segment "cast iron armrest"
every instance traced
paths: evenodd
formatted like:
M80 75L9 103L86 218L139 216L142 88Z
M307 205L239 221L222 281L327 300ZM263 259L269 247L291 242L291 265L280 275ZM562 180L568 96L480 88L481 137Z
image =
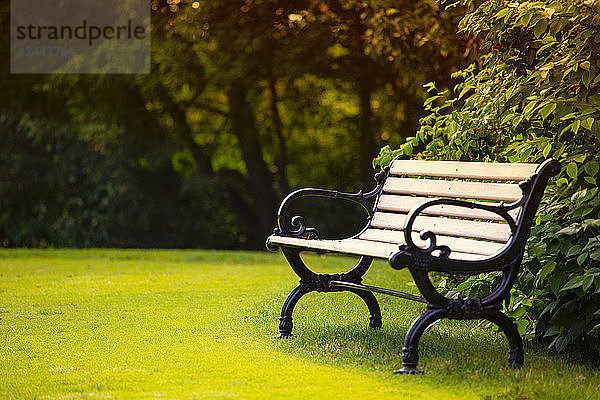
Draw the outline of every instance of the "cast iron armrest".
M300 237L311 239L318 239L318 233L316 229L307 227L303 216L295 216L289 219L288 212L291 203L295 200L304 197L322 197L347 200L361 205L370 217L374 214L373 205L377 196L381 191L384 182L390 168L386 168L374 176L377 183L376 187L371 191L364 193L362 190L356 193L348 193L324 189L306 188L297 190L289 194L282 202L278 211L278 227L274 230L274 234L279 236Z
M517 230L517 224L507 212L522 205L526 198L524 196L520 201L506 205L492 205L453 199L437 199L426 202L414 208L408 213L404 229L404 233L406 244L400 246L400 251L394 254L390 259L393 267L399 269L406 267L428 270L434 270L443 272L478 273L501 269L508 265L504 262L508 257L509 253L512 254L513 240ZM425 209L438 205L448 205L472 209L480 209L494 213L502 217L509 225L511 232L511 238L508 245L499 254L485 260L477 261L456 260L448 258L452 250L446 245L437 245L436 236L433 232L426 230L420 233L420 239L429 241L429 245L425 248L420 247L415 244L412 237L414 223L417 217L422 214ZM431 255L436 249L440 252L439 256Z

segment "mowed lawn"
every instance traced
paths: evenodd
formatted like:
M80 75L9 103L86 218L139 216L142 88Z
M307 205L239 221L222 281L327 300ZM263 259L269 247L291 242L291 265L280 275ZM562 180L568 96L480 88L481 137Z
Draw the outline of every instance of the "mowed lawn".
M535 348L527 347L525 367L518 372L506 368L506 339L495 331L478 328L474 322L443 322L433 327L421 340L421 365L427 373L419 376L397 376L390 372L401 365L399 352L408 327L424 305L376 294L383 310L384 328L377 330L367 328L368 312L358 297L349 293L311 294L302 299L294 313L295 337L285 340L275 338L280 305L298 281L279 253L211 251L113 250L0 250L0 399L211 399L262 399L351 398L480 399L600 399L600 371ZM383 262L375 264L365 277L365 282L417 293L406 271L397 272ZM354 261L349 257L309 256L307 262L321 272L341 272Z

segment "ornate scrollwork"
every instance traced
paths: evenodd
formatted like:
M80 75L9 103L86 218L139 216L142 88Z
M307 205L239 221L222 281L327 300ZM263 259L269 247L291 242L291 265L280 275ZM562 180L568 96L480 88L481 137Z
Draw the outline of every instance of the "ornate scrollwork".
M428 239L429 243L428 248L421 248L417 246L412 243L414 246L419 248L420 252L430 254L438 249L440 252L440 257L447 257L451 254L451 250L448 246L444 245L438 246L436 236L433 232L429 231L423 231L419 236L421 240L427 241Z
M315 286L315 290L318 292L323 292L342 291L341 288L333 287L329 286L331 281L336 281L341 280L340 274L317 274L317 280L314 282Z
M300 237L308 239L315 239L320 238L316 229L307 227L305 220L302 216L294 216L291 220L288 216L288 210L292 202L298 198L311 196L314 197L323 197L348 200L361 205L370 218L374 214L373 205L376 198L382 190L385 179L390 171L388 166L382 171L374 175L374 178L377 183L375 188L368 192L347 193L331 190L309 188L297 190L289 194L281 203L278 213L278 226L274 231L275 235L283 236Z
M302 216L295 216L290 220L290 225L293 229L288 229L287 231L282 228L274 228L274 234L277 235L299 237L303 237L307 239L318 239L319 237L318 231L314 228L308 228L305 221Z
M347 274L343 273L339 273L335 274L316 274L309 278L301 278L300 283L310 289L319 292L340 292L348 289L340 286L331 286L331 281L339 281L359 284L362 280L360 277L352 279Z
M410 267L421 270L428 270L430 265L431 258L433 251L440 251L439 257L447 259L451 252L451 249L445 245L438 246L436 240L436 235L430 231L425 231L420 234L420 238L425 241L429 239L429 244L426 248L422 248L416 245L412 239L411 235L404 236L411 239L406 239L407 244L401 245L399 247L400 252L409 255L411 260ZM407 225L406 229L410 229L413 227ZM395 265L393 261L391 265ZM400 255L401 254L397 254L396 257Z
M469 319L479 319L483 312L484 308L483 303L481 298L468 298L466 299L449 299L449 303L447 307L448 317L450 319L464 320Z
M424 203L411 210L407 217L404 230L406 245L401 246L399 250L416 254L424 254L431 255L435 251L440 251L439 258L448 258L452 250L447 245L437 245L435 232L427 231L420 232L420 238L425 241L429 241L428 246L424 248L416 245L412 236L414 223L417 217L427 208L438 205L449 205L473 209L473 208L485 210L500 215L508 224L513 234L517 228L515 221L507 212L515 207L514 205L489 205L453 199L436 199Z

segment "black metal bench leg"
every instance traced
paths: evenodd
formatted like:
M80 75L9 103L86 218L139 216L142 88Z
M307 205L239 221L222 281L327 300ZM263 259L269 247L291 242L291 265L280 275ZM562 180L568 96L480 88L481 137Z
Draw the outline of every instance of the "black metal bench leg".
M419 358L418 351L418 347L419 341L422 335L427 328L436 321L446 316L447 312L443 309L427 309L413 322L407 333L404 344L402 356L403 366L401 369L393 371L394 373L401 374L414 374L423 373L423 371L418 369L417 366Z
M305 284L301 283L292 290L287 297L283 305L280 318L279 327L280 337L285 338L290 336L293 328L292 316L293 310L300 298L306 294L310 292L316 290Z
M519 368L523 366L524 358L523 346L521 337L515 325L511 319L499 310L489 309L484 311L483 317L499 326L506 336L509 343L509 349L508 366L511 368Z
M368 308L370 314L369 321L369 328L380 328L382 325L382 319L380 307L376 298L371 292L358 290L347 290L359 296L366 304Z
M351 270L345 273L339 274L317 274L310 270L304 263L298 249L282 248L283 253L293 270L300 278L300 284L292 290L286 299L282 308L279 326L280 337L286 337L290 336L293 328L292 315L295 306L302 296L312 291L325 292L337 292L348 291L354 293L360 297L366 304L370 313L369 324L370 328L378 328L382 326L382 319L380 307L374 295L370 292L345 288L333 287L330 284L331 281L343 281L357 284L361 282L362 277L367 271L372 262L372 257L363 256Z
M350 292L354 293L360 297L366 304L370 313L369 322L369 327L374 328L380 328L382 325L382 319L380 307L376 298L372 292L361 290L344 289ZM372 257L363 256L359 260L357 264L349 271L341 275L341 280L350 282L359 283L362 281L362 277L368 270L373 261Z

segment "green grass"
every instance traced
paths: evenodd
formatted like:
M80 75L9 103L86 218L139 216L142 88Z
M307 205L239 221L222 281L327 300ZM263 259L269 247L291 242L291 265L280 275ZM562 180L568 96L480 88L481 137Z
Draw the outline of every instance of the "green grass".
M385 326L378 330L367 329L367 309L358 297L349 293L310 294L303 298L295 310L295 337L285 340L275 338L280 305L298 280L279 254L213 251L1 250L0 261L0 399L75 399L79 398L148 399L221 399L390 398L441 399L599 399L600 371L535 348L526 349L526 366L517 372L506 368L506 339L495 331L478 328L474 323L446 322L434 326L421 340L421 365L427 374L419 376L395 376L390 371L400 366L399 350L410 322L419 314L423 305L379 295ZM374 265L366 276L366 282L416 292L406 272L393 271L385 262ZM349 257L307 257L308 263L323 272L340 272L352 261Z

